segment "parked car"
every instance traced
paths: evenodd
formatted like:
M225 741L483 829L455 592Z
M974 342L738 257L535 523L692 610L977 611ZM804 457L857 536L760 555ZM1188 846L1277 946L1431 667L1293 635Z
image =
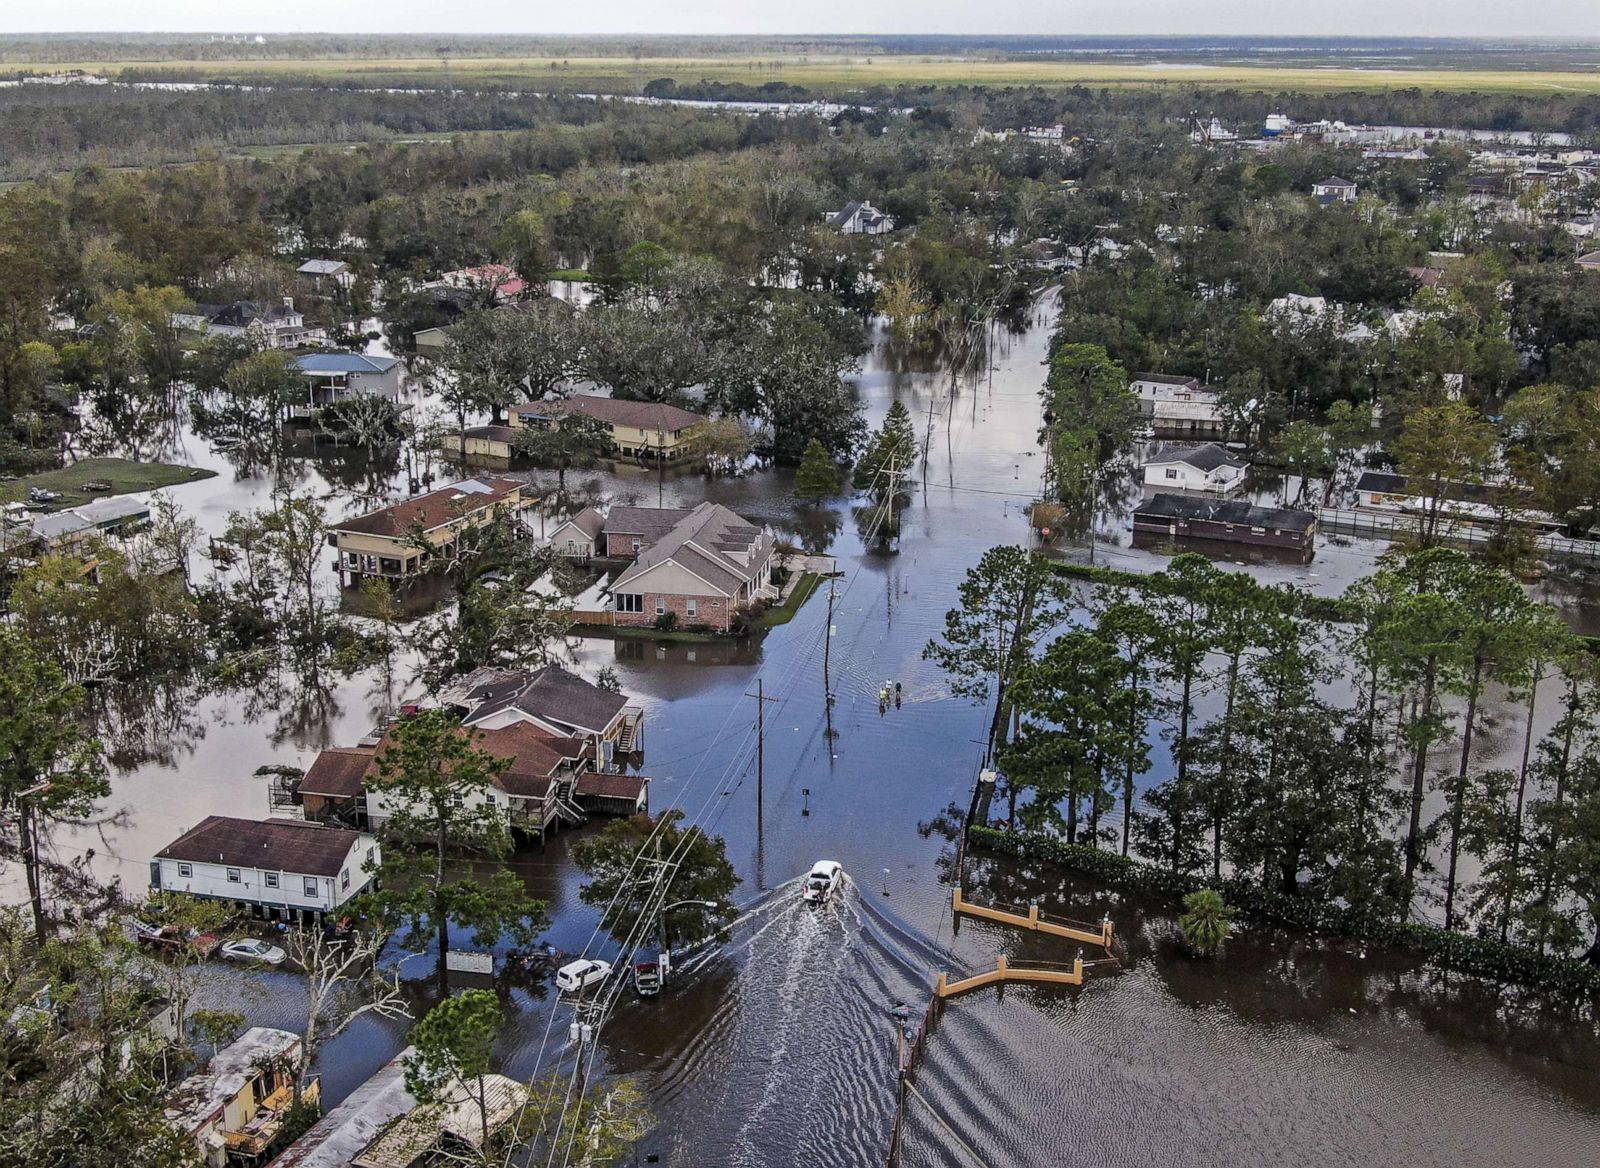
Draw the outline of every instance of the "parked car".
M141 944L163 953L175 953L186 947L196 955L210 957L222 943L222 938L215 933L190 931L186 934L177 926L171 924L156 926L136 921L133 926L136 940Z
M610 963L598 960L579 959L564 966L558 970L555 978L558 989L564 992L577 992L587 987L604 981L610 974L612 967Z
M843 872L842 866L838 861L824 860L815 863L804 881L802 892L803 900L814 903L821 903L827 900L838 887L842 880Z
M220 947L219 954L225 960L276 966L282 964L287 955L283 949L253 938L246 938L227 942Z

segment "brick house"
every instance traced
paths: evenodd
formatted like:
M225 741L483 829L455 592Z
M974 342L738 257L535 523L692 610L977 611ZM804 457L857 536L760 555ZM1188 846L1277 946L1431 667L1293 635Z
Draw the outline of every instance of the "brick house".
M735 610L755 599L776 596L772 581L775 544L771 535L718 504L702 503L652 539L628 535L629 542L641 538L636 560L611 585L614 625L647 628L671 612L680 628L702 627L721 632L729 631ZM624 526L643 526L639 517L623 516ZM614 525L608 516L606 532L609 552Z
M604 519L601 545L604 555L610 558L636 559L642 551L662 538L676 525L691 514L690 509L613 506Z

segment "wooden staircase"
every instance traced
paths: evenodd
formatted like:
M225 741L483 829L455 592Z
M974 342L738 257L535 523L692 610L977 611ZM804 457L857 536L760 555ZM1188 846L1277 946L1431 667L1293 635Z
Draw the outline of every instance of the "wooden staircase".
M576 776L570 774L556 782L554 789L553 802L556 813L559 818L574 826L580 826L588 822L588 816L578 805L575 798Z

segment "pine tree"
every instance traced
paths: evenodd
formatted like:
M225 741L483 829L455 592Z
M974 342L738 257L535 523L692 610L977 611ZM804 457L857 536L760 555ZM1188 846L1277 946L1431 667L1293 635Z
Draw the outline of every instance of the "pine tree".
M805 448L800 465L796 473L795 494L799 499L809 502L817 502L835 495L839 492L841 484L841 471L818 439L813 437Z
M908 410L897 400L891 406L880 429L873 435L864 454L856 466L853 483L857 490L869 491L876 496L892 495L914 460L917 447L914 426Z

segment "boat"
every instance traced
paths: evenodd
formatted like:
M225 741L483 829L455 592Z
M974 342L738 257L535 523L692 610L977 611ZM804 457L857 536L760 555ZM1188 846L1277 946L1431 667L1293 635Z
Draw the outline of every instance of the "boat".
M829 899L842 881L843 873L842 865L838 861L830 860L821 860L814 863L802 885L802 900L811 903L822 903Z

